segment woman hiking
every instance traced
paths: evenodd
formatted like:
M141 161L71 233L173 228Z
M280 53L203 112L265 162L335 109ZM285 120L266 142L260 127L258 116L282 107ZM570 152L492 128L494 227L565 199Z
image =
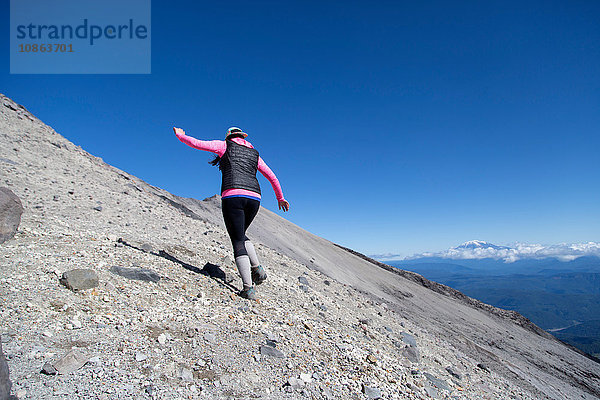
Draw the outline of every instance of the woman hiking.
M196 149L213 152L217 154L210 164L219 166L222 173L221 198L222 211L226 228L232 243L236 265L243 282L243 289L238 293L241 297L252 300L256 299L255 285L261 284L267 277L266 272L259 262L254 246L245 233L260 208L261 191L256 175L257 171L261 172L270 182L277 197L279 209L285 211L289 211L289 204L284 198L278 179L259 155L258 151L245 139L248 135L239 128L231 126L228 130L224 141L220 140L202 141L186 135L183 129L173 128L178 140Z

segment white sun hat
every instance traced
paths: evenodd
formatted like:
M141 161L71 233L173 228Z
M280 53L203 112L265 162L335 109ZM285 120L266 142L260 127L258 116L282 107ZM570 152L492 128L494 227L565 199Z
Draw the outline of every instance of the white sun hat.
M248 136L249 135L241 130L243 129L236 127L230 127L227 131L226 139L231 135L238 134L243 136L244 138Z

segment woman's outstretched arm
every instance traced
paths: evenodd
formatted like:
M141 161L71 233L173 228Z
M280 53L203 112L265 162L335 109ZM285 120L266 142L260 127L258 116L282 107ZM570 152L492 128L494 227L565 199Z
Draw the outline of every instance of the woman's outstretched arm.
M216 153L220 156L222 156L224 152L227 144L223 141L219 140L203 141L186 135L183 129L174 127L173 129L178 139L189 146L199 150L208 151Z
M259 157L258 164L258 168L259 172L268 179L276 195L278 202L279 209L283 209L285 211L289 211L289 204L284 198L281 186L276 176L273 172L267 165L261 157Z

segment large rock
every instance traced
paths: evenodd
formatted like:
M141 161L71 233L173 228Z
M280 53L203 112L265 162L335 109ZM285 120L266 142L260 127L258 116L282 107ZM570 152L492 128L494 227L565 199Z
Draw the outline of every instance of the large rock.
M408 345L402 351L402 355L407 359L413 363L418 363L420 360L420 354L418 348Z
M442 379L438 378L431 374L427 372L424 372L424 376L426 377L430 384L439 389L450 391L450 389L447 383Z
M112 266L110 269L111 272L117 275L133 280L137 280L149 282L158 282L161 278L157 273L149 269L143 268L129 268L116 266Z
M285 354L279 350L274 348L270 346L263 345L259 348L261 356L262 355L273 357L276 358L285 358Z
M381 398L382 396L380 389L370 386L370 383L364 383L362 386L362 391L368 399L376 400Z
M401 332L402 340L406 345L402 350L402 355L406 358L413 363L418 363L420 360L420 353L414 336L410 334L405 332Z
M407 344L413 347L417 348L417 345L416 340L414 336L408 333L404 332L400 332L402 336L402 341Z
M69 374L77 370L87 363L89 357L80 350L76 348L74 348L69 351L61 358L54 363L52 365L59 374L64 375Z
M0 187L0 244L5 242L14 236L20 223L22 212L23 214L23 208L20 199L9 189L4 187Z
M0 340L0 400L10 399L10 392L12 384L9 378L9 374L8 365L5 359L4 352L3 354L1 342Z
M63 273L60 282L69 289L73 291L79 291L93 288L99 286L99 281L98 276L95 271L88 269L75 269Z

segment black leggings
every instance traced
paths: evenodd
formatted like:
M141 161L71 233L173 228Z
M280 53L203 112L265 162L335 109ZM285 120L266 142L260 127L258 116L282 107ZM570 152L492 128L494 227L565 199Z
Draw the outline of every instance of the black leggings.
M250 239L244 234L256 215L260 206L260 201L245 197L229 197L222 199L222 211L227 231L231 239L235 257L247 255L247 251L245 247L245 241Z

